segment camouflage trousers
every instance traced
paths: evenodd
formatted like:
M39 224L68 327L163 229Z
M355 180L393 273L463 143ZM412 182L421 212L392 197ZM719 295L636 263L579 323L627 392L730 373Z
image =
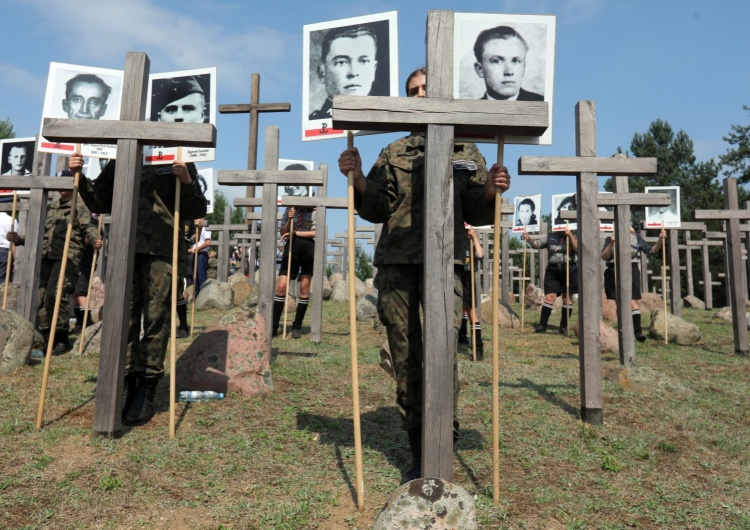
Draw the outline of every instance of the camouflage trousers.
M388 341L392 357L397 384L397 403L405 431L422 427L423 371L422 367L424 355L422 323L420 317L420 307L424 299L423 265L379 265L375 285L378 290L378 314L386 328ZM462 292L461 275L462 267L458 267L454 276L454 341L453 374L453 420L456 427L458 419L457 408L459 392L459 380L457 360L455 354L462 313Z
M126 373L141 373L147 376L161 376L164 372L164 362L168 341L170 337L172 267L167 258L143 254L136 254L133 275L128 340L128 352L126 362Z
M49 331L51 327L57 290L57 286L61 269L61 260L42 259L40 270L40 276L39 289L37 295L37 329L41 332ZM56 326L57 330L69 330L69 307L68 296L73 292L78 273L77 269L68 262L65 278L63 282L63 292L61 297Z

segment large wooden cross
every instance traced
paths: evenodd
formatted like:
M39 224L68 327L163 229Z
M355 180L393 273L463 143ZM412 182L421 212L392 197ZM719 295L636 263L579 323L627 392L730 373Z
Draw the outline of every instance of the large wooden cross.
M467 133L476 134L539 136L547 129L549 121L549 105L544 102L517 102L453 99L453 73L454 13L449 11L429 11L427 23L427 98L403 98L363 96L335 96L333 103L333 127L344 130L397 131L426 131L425 151L424 222L424 282L431 287L425 290L423 308L425 316L424 331L422 458L422 476L452 479L453 368L455 356L454 333L454 243L453 180L451 160L455 134Z
M599 194L597 175L621 176L655 174L657 165L655 158L617 158L596 156L595 106L593 101L580 101L576 106L576 157L522 157L519 162L519 174L570 175L576 176L577 202L579 315L579 357L581 361L580 377L582 418L589 423L601 425L604 419L602 398L600 324L601 317L600 256L598 210L600 204L606 204L608 194Z
M223 224L207 226L207 230L211 231L213 245L213 234L217 233L217 244L218 248L217 257L218 264L217 271L217 281L226 282L228 278L227 270L229 258L230 232L243 232L249 229L248 224L231 224L231 205L225 205L224 220Z
M109 283L104 308L101 346L96 391L96 401L93 430L95 434L112 436L120 426L132 282L143 145L160 145L170 147L216 147L216 128L211 124L145 122L146 96L150 61L145 53L127 52L123 83L120 121L49 119L44 120L42 135L51 141L60 142L117 144L117 156L112 207L112 228L110 234L110 254L118 258L110 260L108 273Z
M249 104L227 104L219 106L219 112L228 114L243 113L249 113L250 117L249 132L248 157L247 169L252 171L257 169L258 134L259 124L259 113L264 112L288 112L292 109L290 103L260 103L260 75L256 73L251 73L251 91ZM246 198L255 198L255 186L247 186L246 191ZM255 247L251 245L249 260L252 265L255 261ZM249 282L252 286L255 282L254 267L249 277ZM251 234L256 232L257 221L252 221L251 226Z
M724 220L726 224L728 270L728 288L732 310L735 351L738 355L748 355L748 342L747 315L745 305L746 292L743 282L743 274L740 221L750 219L750 210L743 210L739 209L737 185L737 178L729 177L723 180L724 194L724 210L696 210L693 217L697 220Z

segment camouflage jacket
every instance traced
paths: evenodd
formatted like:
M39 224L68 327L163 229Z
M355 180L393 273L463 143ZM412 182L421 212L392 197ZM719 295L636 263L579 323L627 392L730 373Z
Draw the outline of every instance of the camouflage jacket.
M58 200L50 205L46 214L42 252L42 259L53 260L61 260L62 258L67 230L67 226L71 210L71 201L62 202ZM90 245L99 238L96 225L91 222L89 209L79 199L76 203L76 214L71 235L68 254L68 270L78 269L83 255L87 237Z
M141 172L135 250L136 254L155 255L171 259L172 254L175 194L175 179L172 172L172 165L166 166L144 166ZM91 210L96 213L111 213L112 205L116 161L110 161L94 182L85 177L81 179L79 191L82 197ZM185 220L202 218L206 216L207 201L201 190L195 165L189 162L188 169L193 179L191 185L181 186L180 203L180 216ZM178 253L185 253L186 249L183 237L178 237ZM180 259L179 273L184 274L184 261Z
M364 194L355 193L355 206L361 218L374 223L383 223L382 233L374 257L374 265L401 264L423 264L424 216L424 190L425 142L423 134L414 134L395 141L383 149L368 175ZM452 157L454 194L454 264L463 265L465 255L465 237L464 222L474 225L492 224L494 218L494 201L488 203L484 195L484 186L487 176L487 170L484 159L474 143L455 143Z

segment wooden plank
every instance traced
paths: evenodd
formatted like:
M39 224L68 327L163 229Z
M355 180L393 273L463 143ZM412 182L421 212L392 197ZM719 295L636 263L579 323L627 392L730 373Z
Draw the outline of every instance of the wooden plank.
M599 193L597 202L599 206L616 206L620 205L637 206L667 206L671 204L671 195L664 193ZM615 160L628 160L625 158L618 158Z
M727 241L727 253L728 262L727 273L729 274L728 285L732 309L735 350L737 354L748 355L748 324L745 300L746 289L743 280L740 233L739 228L739 217L726 217ZM750 215L750 211L744 210L738 210L739 206L737 184L737 178L729 177L723 180L725 211L734 215L738 212Z
M315 239L312 286L311 300L310 300L312 312L311 317L311 332L310 341L320 343L322 339L323 292L323 280L325 276L326 246L326 233L327 207L319 205L316 211L316 232ZM321 164L320 170L323 175L323 183L318 189L318 196L309 199L317 199L318 203L327 196L328 164ZM342 199L344 204L343 208L347 208L346 199Z
M322 175L320 171L298 170L219 170L217 180L218 184L223 185L246 185L250 186L270 184L281 185L307 185L318 186L322 184Z
M136 139L125 139L117 141L118 160L115 172L109 243L110 255L118 257L109 261L108 277L118 279L108 283L104 308L93 427L94 433L112 436L120 426L126 354L136 236L136 226L139 201L133 199L139 197L142 160L142 144ZM143 120L145 115L148 74L150 61L145 53L127 53L123 84L123 99L120 116L121 120ZM89 119L77 122L84 126L95 122ZM101 143L101 139L96 138L94 143Z
M531 174L577 175L581 173L596 173L602 176L623 176L656 174L657 168L657 158L619 158L590 156L585 158L571 157L523 157L519 158L518 175Z
M41 189L53 191L73 190L73 179L69 178L54 177L48 176L30 176L22 177L0 176L0 189L19 190Z
M694 219L699 220L746 220L750 219L750 210L732 210L727 209L723 210L694 210ZM737 229L739 232L739 224Z
M578 267L579 307L581 333L579 343L579 358L583 361L580 367L581 385L581 410L584 420L595 425L602 425L604 421L601 372L601 345L599 335L599 329L601 318L601 290L599 232L599 225L597 221L598 203L598 184L596 170L591 172L587 157L596 157L595 106L593 101L580 101L576 106L576 152L581 168L586 168L577 180L578 207L579 261ZM604 160L622 163L628 167L630 161L642 161L646 159L624 159L608 158ZM627 170L626 175L635 174Z
M42 136L53 142L60 141L83 143L106 143L113 144L120 140L135 140L144 145L156 145L168 147L216 147L216 127L212 124L155 122L136 120L77 120L50 118L45 118L43 122Z
M437 477L453 481L453 372L455 360L454 330L455 326L454 277L453 255L454 251L454 194L451 158L454 144L454 128L449 126L428 125L425 145L424 226L424 280L430 287L424 289L424 314L430 317L424 319L423 410L422 444L423 448L422 477ZM450 97L452 89L452 65L453 49L453 13L445 11L429 11L427 25L427 77L431 80L427 86L427 98L405 98L410 101L417 100L428 101L432 98Z
M266 227L261 236L260 253L260 268L258 309L265 319L267 335L270 341L272 334L272 323L273 300L275 292L277 225L276 221L277 217L277 185L272 182L263 185L262 227ZM265 169L272 172L278 169L279 147L279 127L266 127L265 134L265 142L264 165ZM251 263L250 267L252 271L255 265Z
M228 271L230 250L229 234L232 228L218 232L220 236L220 241L217 259L217 280L223 282L227 282L228 278ZM224 226L231 227L231 205L225 205L224 216ZM245 227L239 230L246 230L248 225L240 225ZM206 230L211 230L210 225Z
M670 274L669 283L670 295L671 313L678 317L682 317L682 300L679 267L678 231L670 229L666 231L669 243L668 251Z
M323 207L337 209L346 209L347 203L346 198L328 197L321 197L319 192L319 197L283 196L281 202L280 206L285 207ZM259 206L262 198L243 199L239 198L233 200L233 205L237 207Z
M275 103L255 104L251 103L249 104L227 104L219 105L219 112L223 114L242 113L249 113L253 110L265 112L289 112L292 106L288 103Z
M417 98L402 98L367 96L333 96L332 125L335 129L390 132L395 131L425 131L428 125L453 125L457 135L474 133L481 134L539 136L545 132L549 123L549 102L504 101L455 99L447 93L441 97ZM430 85L434 85L434 78L430 77Z
M617 252L617 249L626 249L630 247L630 235L631 213L629 205L625 203L615 207L615 231L616 245L615 249L616 285L617 295L616 306L618 322L618 339L620 354L620 365L631 368L636 362L636 355L634 331L631 306L632 298L632 269L630 252ZM616 176L613 180L615 194L620 195L628 193L629 188L628 177L622 176ZM620 161L624 156L616 158Z
M29 211L29 204L28 200L20 200L21 198L19 196L19 200L16 206L16 211L18 212L25 211ZM11 212L11 214L13 210L13 206L11 202L4 203L0 203L0 212ZM34 212L36 216L36 212L34 211Z

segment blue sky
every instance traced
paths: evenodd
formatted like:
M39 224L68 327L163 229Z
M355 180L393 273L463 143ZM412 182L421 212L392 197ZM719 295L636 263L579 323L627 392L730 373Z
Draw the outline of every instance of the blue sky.
M571 156L575 155L574 107L579 100L595 100L597 116L597 154L608 157L620 146L627 150L634 132L644 132L655 118L668 121L676 131L682 129L694 140L697 160L708 160L726 152L728 146L722 139L734 124L747 124L750 117L741 105L750 103L750 31L750 2L742 0L570 0L418 1L336 0L259 2L243 0L98 0L3 0L3 26L0 62L0 119L10 118L18 137L33 136L39 128L49 62L61 62L122 70L126 51L144 51L150 56L152 73L218 66L218 104L249 102L251 72L261 74L261 102L291 102L292 112L262 115L258 165L262 168L262 130L269 125L280 126L281 157L329 164L329 196L345 197L345 178L338 173L336 161L346 140L301 142L302 76L302 25L389 11L398 11L400 87L408 73L425 62L424 31L428 8L477 12L557 15L553 146L506 146L505 162L514 176L520 156ZM248 117L244 115L219 115L216 169L241 169L247 166ZM510 196L543 193L543 213L549 212L549 195L575 191L574 177L514 177ZM367 170L383 146L402 135L393 133L356 139ZM343 231L347 220L343 212L329 214L329 233ZM479 146L491 164L494 148L486 144ZM243 191L224 189L230 196L244 195Z

